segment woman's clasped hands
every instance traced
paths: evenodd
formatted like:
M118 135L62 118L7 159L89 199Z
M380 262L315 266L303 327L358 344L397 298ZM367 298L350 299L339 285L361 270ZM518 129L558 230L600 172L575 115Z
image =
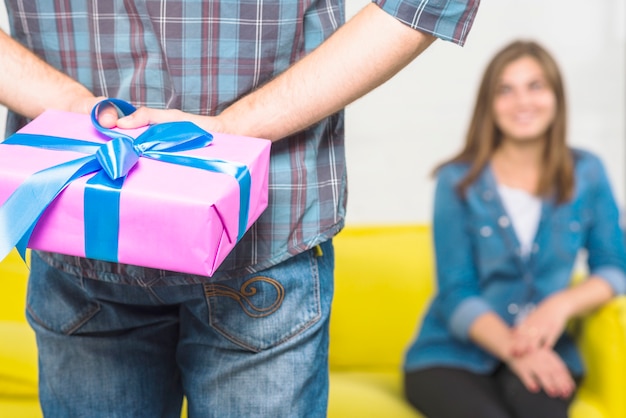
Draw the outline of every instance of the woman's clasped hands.
M529 391L537 392L542 389L550 396L567 398L574 392L576 385L568 369L563 361L554 350L554 346L564 330L569 316L565 300L557 293L543 301L512 329L511 338L511 355L507 362L508 366L522 381Z

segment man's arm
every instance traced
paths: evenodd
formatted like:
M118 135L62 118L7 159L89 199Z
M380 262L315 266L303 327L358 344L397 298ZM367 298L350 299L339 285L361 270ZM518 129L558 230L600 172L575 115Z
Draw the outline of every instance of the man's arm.
M369 4L316 49L282 74L232 105L215 118L187 114L176 110L159 110L142 108L131 117L120 119L118 126L128 128L176 120L191 120L205 129L277 140L301 130L338 111L347 105L385 82L408 64L430 45L436 38L408 27L373 4Z
M47 64L0 29L0 54L2 61L0 75L0 103L18 113L33 119L46 109L52 108L56 109L79 112L88 112L97 100L85 87Z
M278 139L298 131L338 111L385 82L408 64L432 43L435 38L408 27L371 3L334 34L322 45L264 88L238 102L223 112L220 118L228 129L241 128L260 137Z

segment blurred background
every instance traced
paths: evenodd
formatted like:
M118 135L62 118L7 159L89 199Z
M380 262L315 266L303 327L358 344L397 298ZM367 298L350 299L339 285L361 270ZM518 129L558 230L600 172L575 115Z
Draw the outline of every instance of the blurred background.
M459 150L471 112L480 77L487 62L498 49L516 38L534 39L542 43L558 60L565 79L569 110L569 138L572 145L585 148L595 152L603 158L620 204L624 206L626 194L626 82L626 0L607 0L592 2L581 0L482 0L479 12L465 47L461 47L438 40L426 52L388 83L348 107L346 124L349 183L348 224L384 224L428 222L431 218L434 183L429 174L436 164ZM369 0L347 0L347 15L352 16ZM7 28L6 14L3 5L0 9L0 27ZM4 133L4 109L0 108L0 132Z

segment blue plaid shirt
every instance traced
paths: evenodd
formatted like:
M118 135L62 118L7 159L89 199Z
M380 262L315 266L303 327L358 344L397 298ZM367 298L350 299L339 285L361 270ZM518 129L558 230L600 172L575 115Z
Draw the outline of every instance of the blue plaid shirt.
M326 39L344 22L344 0L266 0L262 2L235 0L112 0L87 2L83 0L6 0L12 35L46 61L81 82L95 94L126 99L134 104L158 108L175 108L195 114L215 115L239 98L283 71ZM292 137L274 144L270 166L269 207L244 237L218 270L215 279L253 272L269 267L332 237L343 227L346 203L346 172L344 150L343 112L339 112ZM479 0L376 0L381 8L411 27L463 45L478 7ZM174 275L169 272L53 254L42 254L48 262L65 271L102 280L123 282L128 276L152 280L199 282L207 278ZM10 134L27 121L11 113L6 126Z

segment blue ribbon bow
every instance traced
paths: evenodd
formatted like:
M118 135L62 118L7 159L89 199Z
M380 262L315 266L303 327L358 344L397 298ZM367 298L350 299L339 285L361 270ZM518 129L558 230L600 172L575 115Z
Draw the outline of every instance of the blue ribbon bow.
M209 145L213 139L212 135L190 122L172 122L153 125L135 139L122 132L102 127L97 119L103 106L114 106L120 115L129 115L137 109L127 102L117 99L108 99L96 104L91 113L91 120L96 129L112 139L104 144L43 135L17 133L6 139L2 145L22 145L57 150L81 152L89 155L39 171L28 178L18 187L0 208L0 260L5 258L15 246L24 260L27 245L35 226L49 204L73 181L88 174L96 173L86 184L84 196L85 212L85 253L87 257L117 262L118 250L119 210L120 193L127 174L141 157L231 175L237 180L240 188L240 208L237 240L241 239L247 228L250 195L251 177L247 166L233 162L175 154L177 152L201 148Z

